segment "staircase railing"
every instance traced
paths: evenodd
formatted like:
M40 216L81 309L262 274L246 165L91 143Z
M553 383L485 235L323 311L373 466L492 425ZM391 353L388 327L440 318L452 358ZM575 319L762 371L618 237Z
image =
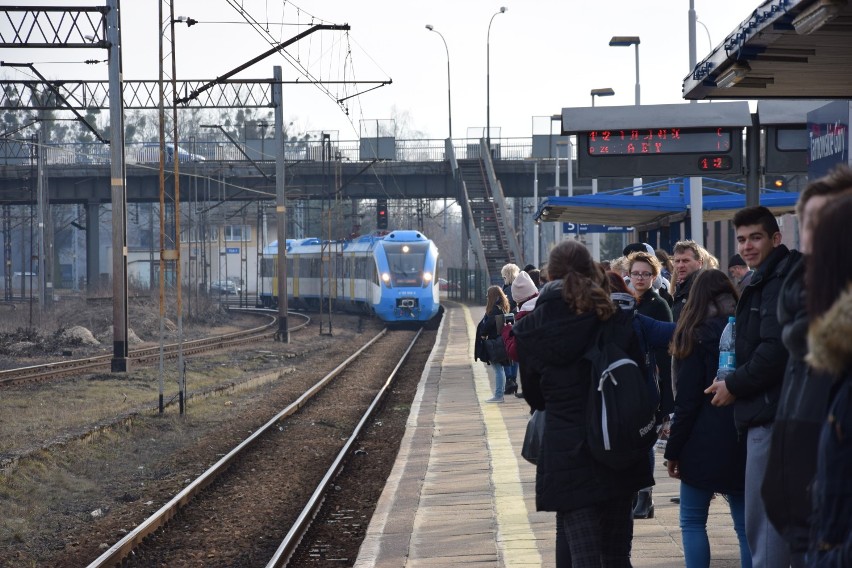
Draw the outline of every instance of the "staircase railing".
M498 224L501 240L508 245L507 249L512 257L510 261L516 263L522 262L522 257L518 240L514 230L514 225L511 220L506 204L506 200L501 185L497 179L489 149L484 138L480 139L480 154L484 162L489 185L491 189L491 195L498 217Z
M462 180L461 184L462 194L462 206L465 210L465 214L470 221L472 228L468 232L473 245L474 254L477 258L479 267L486 272L486 281L490 282L490 277L487 260L485 255L484 248L480 235L479 228L475 226L474 219L467 190L466 183Z

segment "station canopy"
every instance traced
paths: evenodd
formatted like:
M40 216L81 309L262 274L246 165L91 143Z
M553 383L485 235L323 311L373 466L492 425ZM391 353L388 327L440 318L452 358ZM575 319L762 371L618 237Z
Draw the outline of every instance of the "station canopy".
M733 99L804 98L835 99L852 98L852 75L848 71L852 66L852 3L848 0L765 0L683 80L683 95L685 99Z
M690 210L690 178L674 178L637 187L628 187L592 195L549 197L542 201L534 216L537 222L564 222L618 226L632 226L638 229L650 229L665 223L682 221ZM704 221L720 221L732 218L735 212L745 207L745 186L741 183L702 177L702 208ZM777 215L793 212L799 194L795 192L761 189L760 203Z

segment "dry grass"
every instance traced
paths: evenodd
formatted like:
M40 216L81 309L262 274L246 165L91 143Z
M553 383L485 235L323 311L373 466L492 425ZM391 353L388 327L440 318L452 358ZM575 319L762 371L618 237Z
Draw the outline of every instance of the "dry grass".
M91 430L92 425L113 421L118 417L142 413L157 408L159 393L159 371L155 368L144 368L125 374L109 374L47 384L36 388L28 386L5 388L0 391L0 429L5 433L0 439L0 454L12 456L30 452L34 449L78 438ZM239 364L235 364L229 354L186 360L188 393L192 395L244 378L246 373L274 366L283 368L288 349L285 345L265 345L263 351L241 357ZM176 361L166 361L163 379L164 399L166 403L177 399L179 391ZM278 348L278 355L270 350Z

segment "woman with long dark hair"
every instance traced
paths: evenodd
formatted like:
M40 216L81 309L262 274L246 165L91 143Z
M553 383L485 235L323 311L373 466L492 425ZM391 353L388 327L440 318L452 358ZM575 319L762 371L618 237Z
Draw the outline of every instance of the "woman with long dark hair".
M693 282L688 299L678 320L671 343L671 350L678 379L672 423L665 453L669 475L680 480L680 523L687 568L707 568L710 564L710 548L706 528L709 506L714 493L726 494L740 547L740 560L743 567L751 567L751 556L745 534L744 494L746 445L739 438L734 422L732 406L715 407L704 391L714 380L718 367L720 338L730 316L735 314L738 294L729 277L720 270L701 270Z
M852 557L852 340L852 247L848 245L849 222L852 217L852 194L834 200L820 212L813 233L811 256L806 267L805 279L809 325L807 362L818 371L828 373L833 381L829 409L821 430L817 453L817 470L813 485L813 505L810 548L807 558L808 565L814 567L833 567L848 566Z
M499 336L497 318L510 312L510 305L507 297L500 286L495 285L488 288L486 295L486 304L485 315L483 319L484 324L481 329L488 339L493 339ZM495 387L493 397L484 401L490 403L502 403L504 400L504 392L506 379L505 366L497 362L489 365L495 370Z
M632 502L636 490L654 484L647 458L643 457L624 469L616 470L596 462L585 441L585 422L591 377L588 364L581 359L600 330L609 341L620 346L643 369L644 363L631 323L631 312L617 309L612 301L607 276L580 242L565 239L551 251L548 264L549 282L542 288L534 310L517 323L512 330L521 364L530 371L521 375L524 397L532 408L546 411L543 442L536 468L536 510L556 512L556 564L558 568L567 567L629 566L633 531Z

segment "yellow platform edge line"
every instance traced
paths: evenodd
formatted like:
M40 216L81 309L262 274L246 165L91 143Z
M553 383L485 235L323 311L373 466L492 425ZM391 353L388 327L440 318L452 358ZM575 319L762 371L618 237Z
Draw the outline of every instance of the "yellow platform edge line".
M487 443L492 457L491 464L492 487L494 488L494 501L498 526L498 544L506 567L532 566L541 565L541 556L536 543L536 539L529 521L529 513L523 496L517 456L512 446L499 404L488 404L483 401L492 396L488 372L485 363L473 362L472 367L476 393L487 431ZM467 306L462 306L469 329L475 329L476 325ZM471 334L468 347L470 360L473 361L475 336Z

